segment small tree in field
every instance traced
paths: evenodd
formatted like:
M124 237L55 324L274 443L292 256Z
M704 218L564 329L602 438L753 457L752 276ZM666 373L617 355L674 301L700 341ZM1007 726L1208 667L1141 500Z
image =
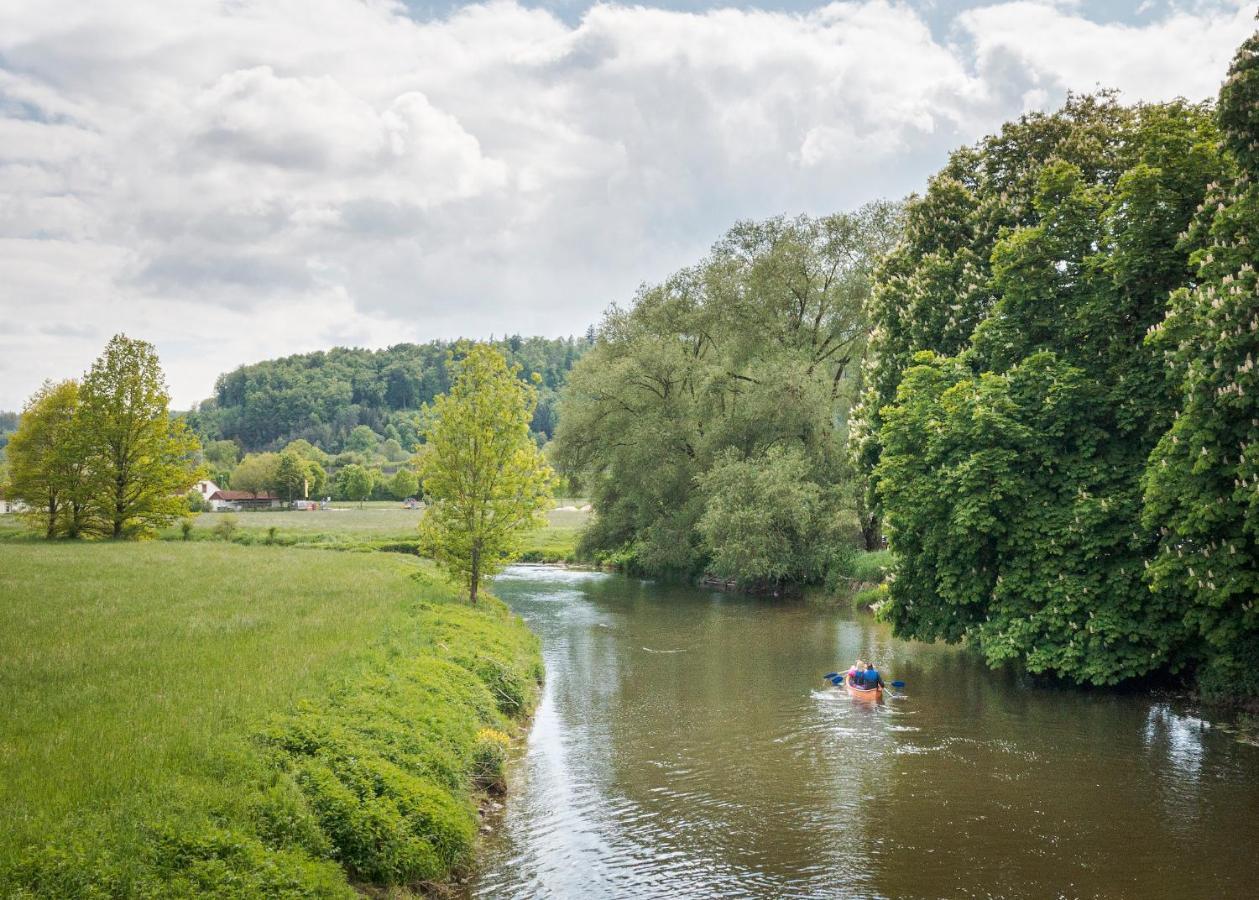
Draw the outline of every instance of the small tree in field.
M538 400L535 387L518 379L519 366L509 367L500 352L485 344L474 345L461 360L450 360L453 382L449 393L435 398L426 430L427 450L421 461L421 477L431 504L420 527L425 547L450 574L467 585L472 603L476 603L480 581L496 572L515 556L517 534L542 522L541 513L552 504L554 473L542 457L528 429Z
M79 426L79 387L73 380L59 383L46 382L29 401L23 412L19 427L8 442L7 453L10 461L8 493L11 498L22 501L25 507L24 518L50 539L59 535L78 538L84 529L87 515L86 467Z
M111 538L135 537L167 524L186 513L184 498L202 472L193 459L201 445L182 419L172 419L169 413L169 396L154 346L119 334L112 338L83 380L80 390L81 412L80 424L89 462L89 483L95 509L94 529Z

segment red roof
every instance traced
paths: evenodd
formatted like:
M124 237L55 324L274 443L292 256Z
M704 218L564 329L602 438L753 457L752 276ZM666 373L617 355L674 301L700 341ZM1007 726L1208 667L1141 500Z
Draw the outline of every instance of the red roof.
M210 495L209 499L213 500L230 501L248 501L252 500L263 501L272 501L280 499L278 496L265 492L255 494L250 492L233 490L219 490Z

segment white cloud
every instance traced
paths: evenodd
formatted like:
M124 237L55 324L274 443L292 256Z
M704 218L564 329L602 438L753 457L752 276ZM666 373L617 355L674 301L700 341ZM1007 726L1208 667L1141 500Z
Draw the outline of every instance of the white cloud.
M594 5L574 24L509 1L466 7L441 20L420 22L386 0L95 0L10 0L0 8L0 394L0 408L16 407L44 377L77 374L117 329L156 341L181 406L209 394L213 375L240 362L325 346L511 332L580 333L608 303L694 259L737 217L838 209L918 188L951 150L1026 109L1057 103L1066 90L1116 85L1134 99L1212 96L1235 47L1253 27L1248 4L1199 4L1143 17L1141 26L1094 23L1081 4L1009 2L963 11L939 37L910 6L878 0L831 4L801 15L728 9L697 14L611 5Z

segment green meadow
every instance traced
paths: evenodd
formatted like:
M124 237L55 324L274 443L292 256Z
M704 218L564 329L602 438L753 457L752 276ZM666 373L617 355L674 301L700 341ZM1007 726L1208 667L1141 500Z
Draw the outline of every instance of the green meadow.
M424 511L404 509L398 502L375 501L362 504L337 502L329 508L312 511L255 511L236 513L202 513L193 518L189 540L225 540L246 544L267 544L347 550L386 550L414 553L419 543L418 526ZM574 562L578 537L590 514L579 509L589 501L582 499L560 499L548 513L546 526L521 534L521 559L528 562ZM162 539L179 541L183 536L179 525L173 525L162 532ZM220 525L229 518L235 526L229 538L224 536Z
M477 831L476 792L500 781L505 736L535 702L542 669L536 637L493 598L474 609L459 599L426 562L403 554L289 550L224 542L52 543L9 540L0 544L0 822L0 896L351 896L355 885L421 886L447 880L470 865Z

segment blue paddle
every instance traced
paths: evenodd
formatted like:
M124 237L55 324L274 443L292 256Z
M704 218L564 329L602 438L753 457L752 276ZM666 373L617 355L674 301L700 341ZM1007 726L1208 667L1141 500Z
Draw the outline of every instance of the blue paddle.
M824 680L829 680L837 686L843 684L843 676L838 673L831 672L823 676ZM891 687L900 688L904 688L906 685L905 681L897 680L889 683Z

